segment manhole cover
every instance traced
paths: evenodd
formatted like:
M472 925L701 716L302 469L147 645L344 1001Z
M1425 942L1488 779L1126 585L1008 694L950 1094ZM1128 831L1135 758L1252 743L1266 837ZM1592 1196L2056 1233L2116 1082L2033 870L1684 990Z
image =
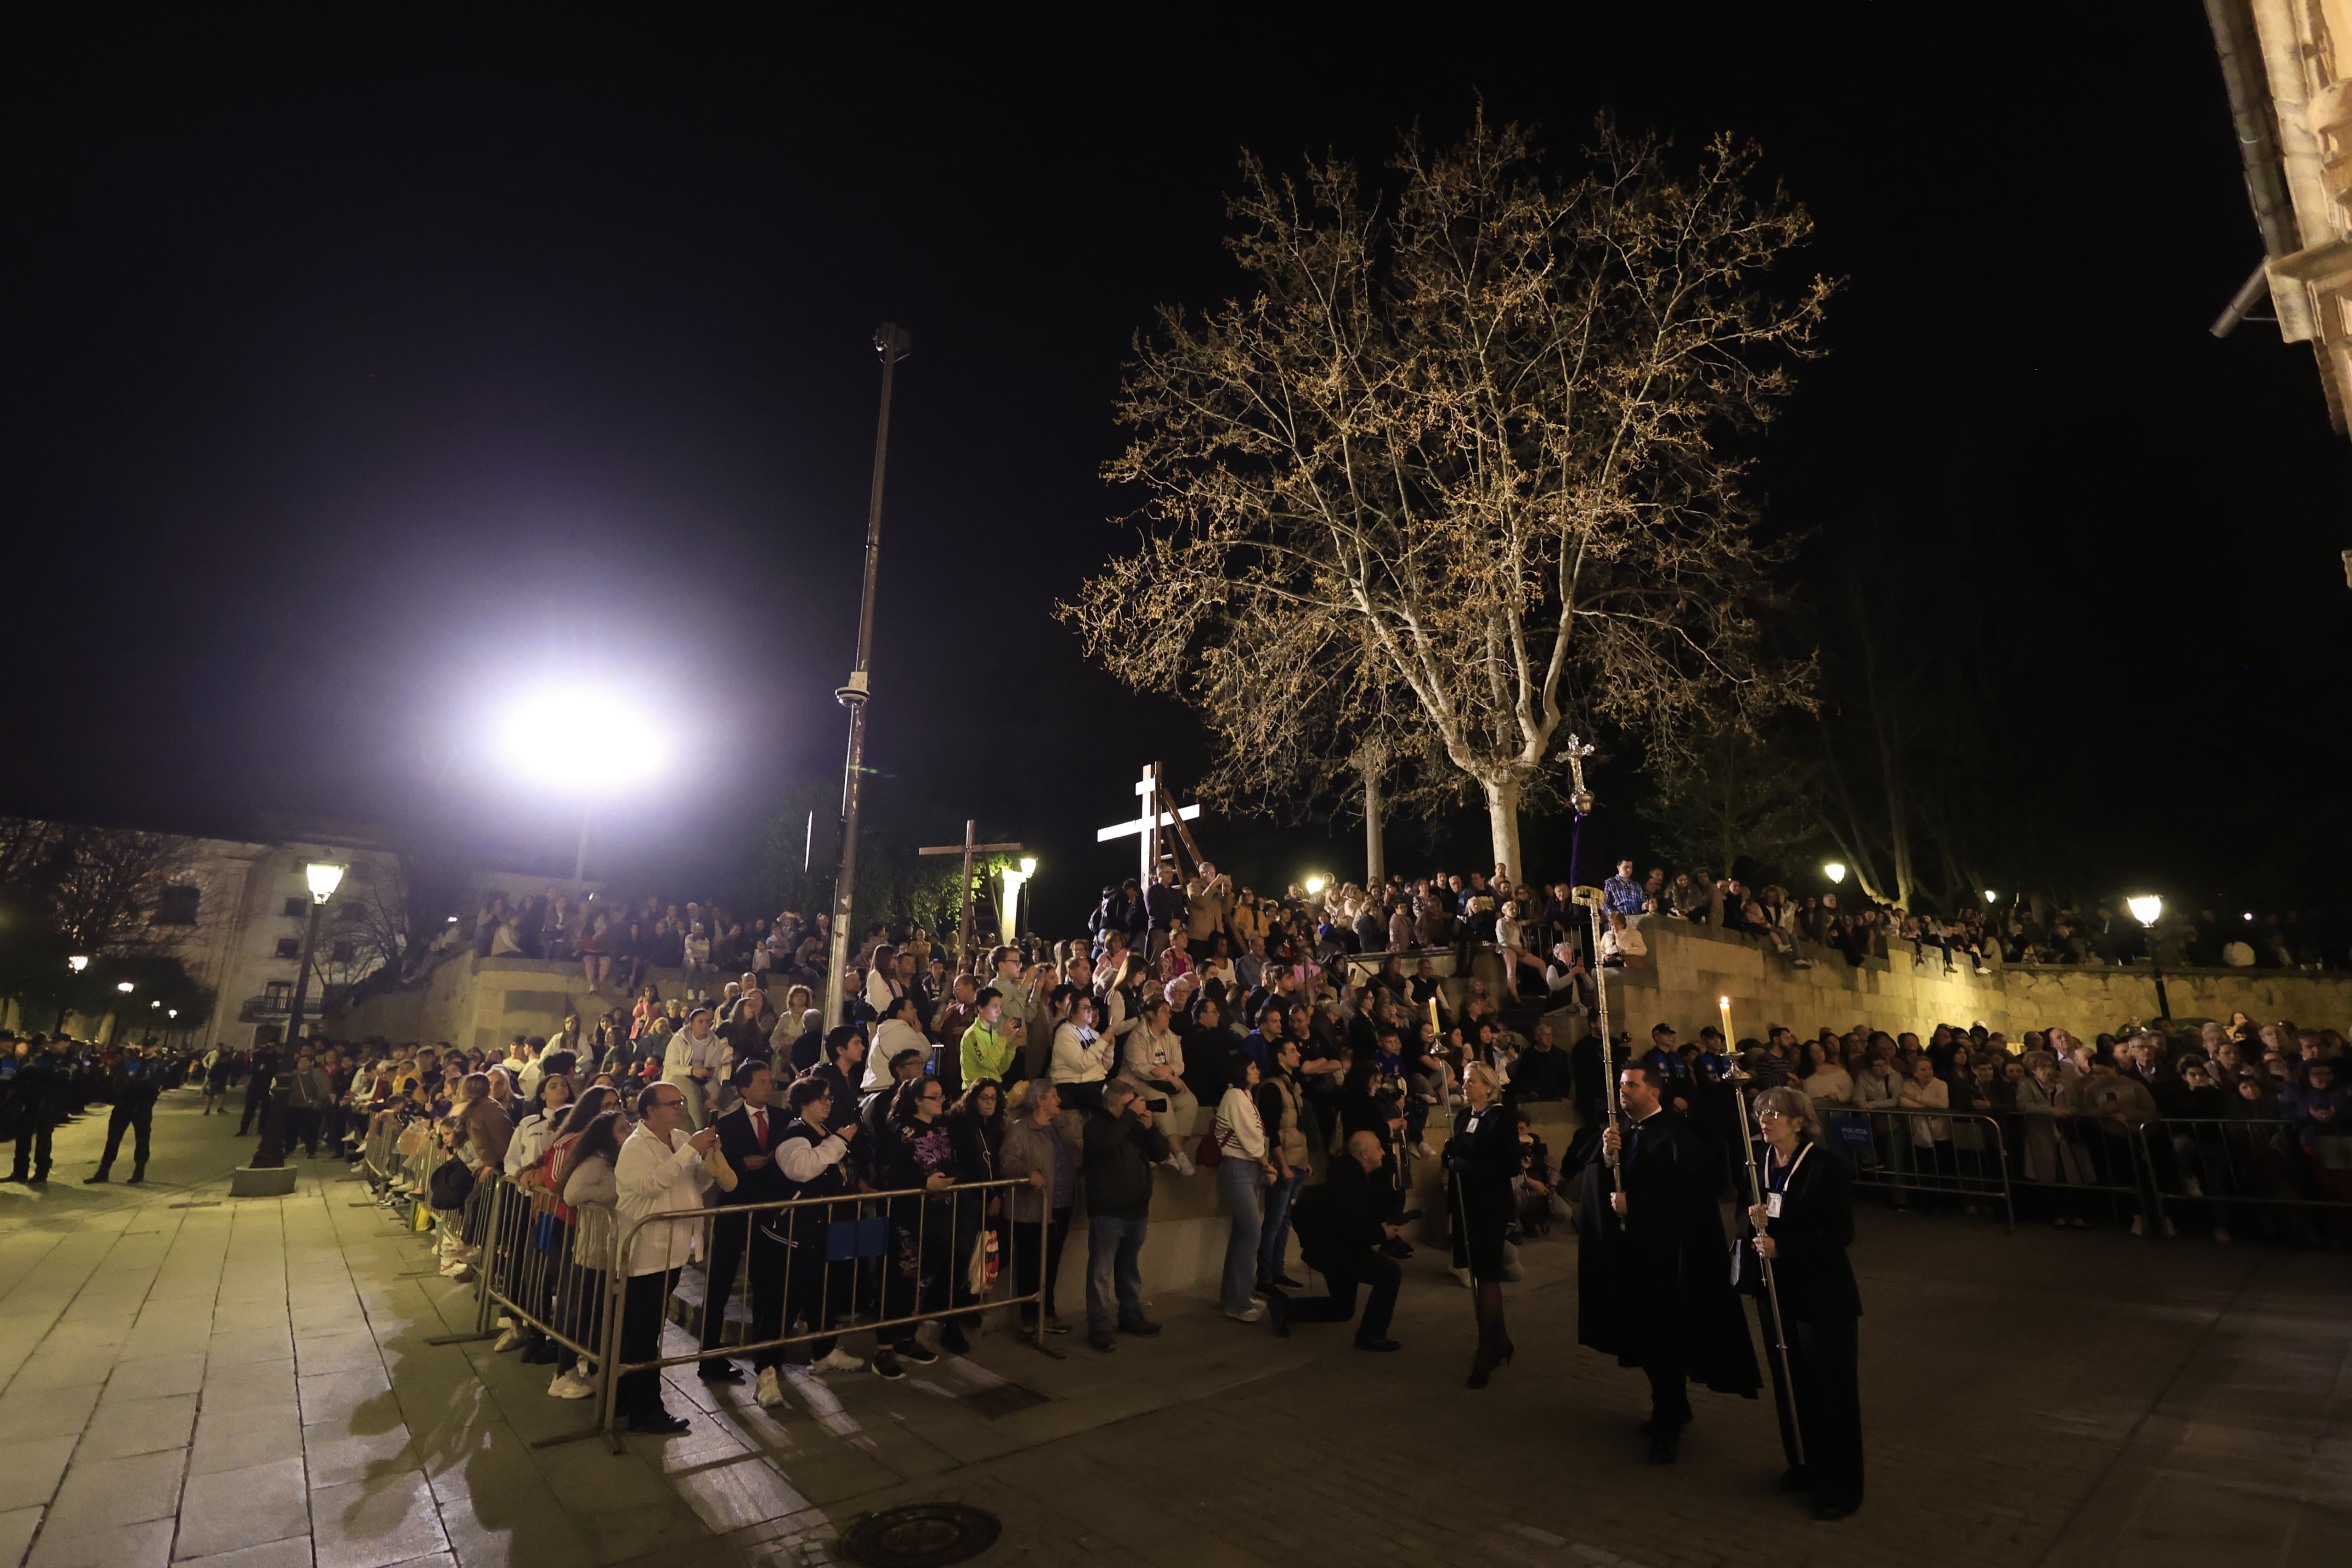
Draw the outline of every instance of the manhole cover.
M892 1509L866 1518L841 1539L840 1547L853 1561L876 1568L927 1568L966 1562L989 1549L999 1537L1001 1526L995 1516L975 1508L955 1504L921 1504Z

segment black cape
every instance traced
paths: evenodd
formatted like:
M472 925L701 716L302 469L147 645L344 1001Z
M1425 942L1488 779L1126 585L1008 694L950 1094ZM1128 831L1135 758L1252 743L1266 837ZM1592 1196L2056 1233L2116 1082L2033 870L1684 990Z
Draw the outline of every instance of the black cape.
M1662 1110L1641 1127L1637 1151L1625 1165L1630 1228L1612 1208L1612 1175L1598 1147L1580 1177L1578 1342L1618 1358L1621 1366L1645 1365L1648 1344L1667 1334L1683 1348L1688 1376L1714 1391L1754 1398L1761 1384L1747 1320L1731 1280L1728 1247L1717 1201L1723 1181L1719 1153L1673 1110Z

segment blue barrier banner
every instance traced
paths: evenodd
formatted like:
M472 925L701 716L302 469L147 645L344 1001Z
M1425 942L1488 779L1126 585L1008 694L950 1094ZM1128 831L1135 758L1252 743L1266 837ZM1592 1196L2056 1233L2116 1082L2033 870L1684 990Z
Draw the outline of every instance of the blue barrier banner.
M838 1262L883 1256L887 1249L888 1229L887 1215L834 1222L827 1226L826 1253L828 1262Z

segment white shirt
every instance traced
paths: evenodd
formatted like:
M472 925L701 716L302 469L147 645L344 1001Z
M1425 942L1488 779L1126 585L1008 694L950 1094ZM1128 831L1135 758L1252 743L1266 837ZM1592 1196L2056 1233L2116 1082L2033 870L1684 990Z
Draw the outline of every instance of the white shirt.
M884 1012L889 1003L904 994L904 988L877 966L868 972L864 994L866 1002L878 1015Z
M545 1152L552 1139L551 1118L547 1112L539 1112L524 1118L512 1133L504 1163L505 1173L511 1178L536 1163Z
M712 1184L699 1152L681 1129L675 1149L668 1146L646 1125L640 1124L624 1143L614 1167L618 1231L625 1238L638 1220L659 1214L699 1214L703 1208L702 1195ZM626 1272L633 1276L658 1273L683 1267L692 1257L701 1226L685 1221L648 1225L630 1241Z
M877 1029L869 1048L861 1089L869 1092L891 1082L888 1062L898 1052L910 1048L923 1050L928 1058L932 1048L931 1042L919 1030L899 1017L884 1020Z

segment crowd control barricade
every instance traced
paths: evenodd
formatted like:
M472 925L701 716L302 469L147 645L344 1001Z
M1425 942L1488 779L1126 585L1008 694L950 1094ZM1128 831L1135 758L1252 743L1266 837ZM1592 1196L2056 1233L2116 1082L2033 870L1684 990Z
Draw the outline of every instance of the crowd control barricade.
M1985 1112L1821 1106L1817 1108L1823 1140L1846 1161L1856 1188L1885 1191L1897 1207L1908 1206L1916 1194L1933 1203L1999 1203L2009 1230L2015 1230L2014 1178L2009 1160L2010 1141L1998 1117ZM1915 1140L1915 1126L1943 1122L1946 1136L1922 1146Z
M605 1295L596 1353L597 1428L619 1452L616 1426L624 1380L714 1357L757 1357L855 1331L875 1331L886 1349L924 1322L970 1317L1003 1307L1026 1307L1033 1327L1020 1337L1044 1353L1061 1358L1045 1341L1044 1303L1050 1205L1041 1204L1037 1221L1013 1222L1013 1194L1033 1185L1024 1177L921 1188L697 1208L648 1215L623 1227L604 1279ZM699 1262L707 1279L695 1349L667 1354L661 1342L671 1295L682 1268ZM728 1344L709 1322L740 1287L751 1313L744 1338ZM640 1286L632 1310L633 1279L660 1278L659 1293ZM1035 1281L1030 1289L1013 1287L1026 1273Z
M2164 1118L2138 1127L2142 1152L2155 1176L2155 1200L2167 1220L2239 1237L2305 1246L2352 1239L2352 1129L2338 1131L2273 1119Z

